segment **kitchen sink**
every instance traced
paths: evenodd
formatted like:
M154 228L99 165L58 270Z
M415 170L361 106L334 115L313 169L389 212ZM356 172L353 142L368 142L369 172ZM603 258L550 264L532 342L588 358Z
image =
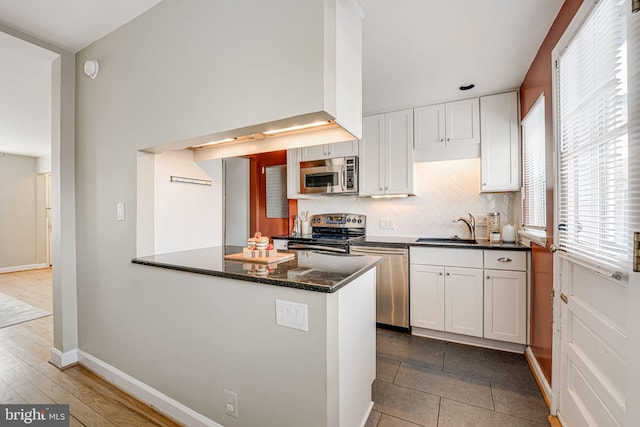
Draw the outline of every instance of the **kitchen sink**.
M416 240L416 243L431 243L450 244L454 243L459 244L478 244L477 240L470 239L466 239L455 237L444 238L436 237L429 237L427 238L420 238Z

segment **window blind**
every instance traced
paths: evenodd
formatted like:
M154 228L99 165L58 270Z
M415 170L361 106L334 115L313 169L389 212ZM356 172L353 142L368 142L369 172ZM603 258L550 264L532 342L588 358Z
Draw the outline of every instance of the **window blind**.
M630 259L630 243L628 229L628 172L627 90L626 2L622 0L600 0L557 61L559 144L559 206L558 231L559 247L571 256L605 268L622 269L623 264Z
M545 99L543 93L531 108L522 122L523 150L523 224L524 228L545 229L546 223L546 170L545 161L546 145L545 136L546 132L545 123Z

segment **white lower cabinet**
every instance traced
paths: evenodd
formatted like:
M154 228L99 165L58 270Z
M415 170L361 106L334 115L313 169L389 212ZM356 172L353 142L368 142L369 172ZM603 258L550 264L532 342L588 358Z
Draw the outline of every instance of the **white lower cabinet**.
M525 252L493 251L485 251L485 267L489 266L494 268L484 269L484 325L485 337L491 339L522 344L527 344L527 287L526 256Z
M439 248L431 247L412 247L410 255L410 325L413 327L519 344L527 344L527 252L513 251Z
M482 269L471 268L445 267L445 331L479 337L483 337L483 307L484 303L483 294L483 290Z
M416 327L482 337L483 331L483 293L482 266L482 251L457 249L421 248L411 248L410 289L410 325Z
M444 309L445 304L444 287L444 267L427 265L411 264L410 269L411 286L410 293L410 325L435 330L444 331L445 318Z

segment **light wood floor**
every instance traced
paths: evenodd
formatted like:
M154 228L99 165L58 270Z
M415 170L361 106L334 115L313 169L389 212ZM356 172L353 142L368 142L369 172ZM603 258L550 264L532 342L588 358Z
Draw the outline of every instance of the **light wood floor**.
M178 424L108 383L82 367L76 366L61 371L48 362L53 340L53 315L0 329L0 404L50 404L57 403L70 405L70 426L177 426ZM51 269L0 274L0 292L52 313L52 300Z

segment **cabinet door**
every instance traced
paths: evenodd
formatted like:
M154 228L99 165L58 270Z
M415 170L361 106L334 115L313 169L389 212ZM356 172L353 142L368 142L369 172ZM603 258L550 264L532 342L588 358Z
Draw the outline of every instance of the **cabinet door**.
M359 192L360 196L379 195L384 194L382 168L382 160L381 153L383 145L385 119L384 114L380 114L363 118L363 136L359 144Z
M319 145L304 147L300 149L301 153L301 161L307 161L323 159L329 157L328 150L329 144L323 144Z
M483 306L484 302L482 269L447 267L445 269L445 331L467 335L481 337L483 336Z
M339 157L355 156L358 155L358 143L357 139L352 141L346 141L337 143L320 145L305 147L301 149L302 154L301 157L301 161L305 161Z
M385 144L383 153L384 165L384 194L414 194L414 164L413 160L414 156L413 143L413 109L399 111L385 114Z
M438 104L414 109L414 130L415 150L418 151L422 150L439 149L445 148L445 104Z
M526 309L527 305L526 284L526 272L520 271L485 270L484 293L484 303L485 307L484 318L484 334L485 338L522 344L526 344L526 322L527 318Z
M481 191L491 192L502 191L518 191L520 186L520 150L518 108L518 100L517 91L479 98L482 111L481 118L481 147L482 181Z
M410 325L412 326L444 331L444 308L445 304L444 287L444 267L440 266L435 266L412 264L410 268Z
M332 158L339 157L358 156L358 143L357 139L352 141L348 141L330 144L327 145L327 149L328 157Z
M447 148L452 148L462 146L479 146L480 140L480 125L479 102L478 98L458 101L445 104L446 128L446 144Z
M300 190L300 169L299 165L300 159L300 153L301 149L297 148L287 150L287 199L297 199L301 197Z

